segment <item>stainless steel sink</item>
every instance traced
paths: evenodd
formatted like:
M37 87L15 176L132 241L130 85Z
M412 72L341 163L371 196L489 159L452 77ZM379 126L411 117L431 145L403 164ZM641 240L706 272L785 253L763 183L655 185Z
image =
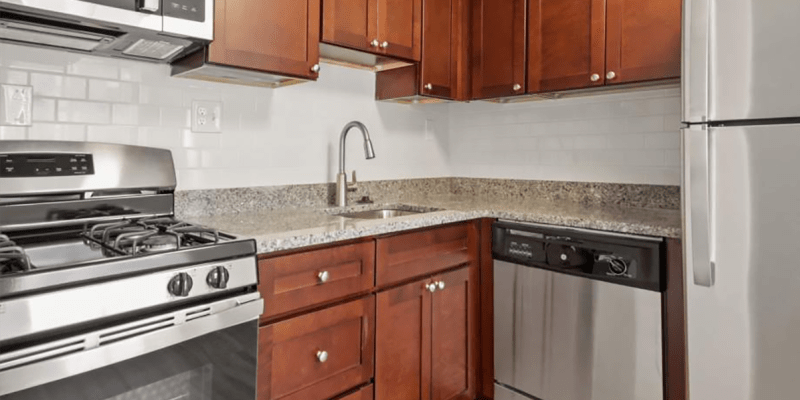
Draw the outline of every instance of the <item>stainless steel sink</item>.
M338 214L340 216L348 218L365 219L384 219L405 216L424 213L429 211L415 211L392 208L384 209L371 210Z

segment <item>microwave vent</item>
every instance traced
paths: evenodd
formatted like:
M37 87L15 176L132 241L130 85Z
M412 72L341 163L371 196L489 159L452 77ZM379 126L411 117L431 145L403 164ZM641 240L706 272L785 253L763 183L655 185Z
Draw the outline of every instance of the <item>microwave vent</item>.
M153 59L164 60L178 53L183 50L185 46L180 45L163 41L150 40L144 39L139 39L123 51L123 54L140 57Z

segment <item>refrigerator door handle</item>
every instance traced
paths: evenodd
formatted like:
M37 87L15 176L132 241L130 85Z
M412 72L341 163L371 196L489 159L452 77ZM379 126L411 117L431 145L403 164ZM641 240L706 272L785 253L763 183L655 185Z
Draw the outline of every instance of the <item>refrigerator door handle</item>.
M715 275L715 266L711 258L711 204L710 183L711 173L709 145L710 131L704 126L694 126L682 129L684 150L684 174L683 195L684 217L684 247L687 272L690 268L693 274L694 283L699 286L710 287L714 285Z

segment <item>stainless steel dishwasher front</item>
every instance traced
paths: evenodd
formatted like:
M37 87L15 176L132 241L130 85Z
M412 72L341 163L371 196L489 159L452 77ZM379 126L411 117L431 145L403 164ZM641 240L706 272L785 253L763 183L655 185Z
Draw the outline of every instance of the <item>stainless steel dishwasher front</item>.
M495 259L494 267L495 400L663 400L663 373L661 307L661 292L593 279Z

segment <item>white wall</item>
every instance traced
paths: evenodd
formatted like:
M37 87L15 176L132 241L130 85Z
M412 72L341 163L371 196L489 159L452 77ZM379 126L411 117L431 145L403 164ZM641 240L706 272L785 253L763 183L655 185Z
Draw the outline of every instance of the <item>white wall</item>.
M478 102L450 105L450 146L451 168L455 176L470 177L679 185L680 181L680 90L676 88L600 95L590 97L509 104Z
M357 169L361 180L397 179L451 176L679 185L680 168L679 139L679 91L675 89L604 95L587 98L513 104L497 104L482 102L442 105L404 105L374 102L374 73L324 64L319 81L274 90L169 78L169 66L93 57L56 51L0 44L0 82L34 86L34 126L26 128L0 126L0 139L48 139L104 141L170 148L176 159L180 190L331 182L338 167L338 134L345 123L358 118L370 128L378 158L366 162L358 132L351 132L347 147L348 170ZM223 101L222 134L191 133L189 125L191 101L207 99Z
M192 189L331 182L338 168L338 139L341 128L352 119L362 120L370 130L377 157L366 162L359 131L350 132L347 143L347 170L357 169L359 179L368 180L448 176L446 114L440 114L447 107L413 106L374 102L374 73L323 64L319 81L276 89L256 88L203 82L169 77L169 66L93 57L63 52L0 44L0 82L34 86L33 126L26 128L0 126L0 139L43 139L104 141L169 148L173 151L178 170L179 190ZM222 134L192 133L190 129L190 108L192 100L219 100L223 102Z

